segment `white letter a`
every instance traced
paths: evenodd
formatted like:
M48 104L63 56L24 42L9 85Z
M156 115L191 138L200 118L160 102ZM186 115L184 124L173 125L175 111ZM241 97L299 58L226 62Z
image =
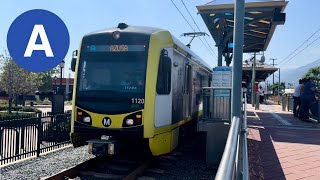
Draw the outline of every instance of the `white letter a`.
M51 47L49 42L43 25L35 25L28 43L26 50L24 54L24 57L31 57L32 54L34 50L44 50L46 55L46 57L54 57ZM36 44L36 41L39 34L42 44Z

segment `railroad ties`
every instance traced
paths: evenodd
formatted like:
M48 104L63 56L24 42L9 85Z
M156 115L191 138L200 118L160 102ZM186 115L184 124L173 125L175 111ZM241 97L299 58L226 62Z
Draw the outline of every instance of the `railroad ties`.
M189 166L188 164L185 164L186 160L195 159L206 154L202 150L205 148L200 148L199 141L195 140L191 144L189 140L187 144L182 143L176 150L169 154L156 157L150 155L148 156L143 153L132 152L128 154L120 154L116 156L102 157L96 157L71 168L65 170L57 174L50 177L42 178L48 180L86 180L95 179L99 180L106 179L116 179L131 180L135 179L142 180L149 180L162 179L165 177L169 177L173 176L179 178L181 174L184 178L184 171L185 167L181 167L181 164ZM188 171L192 171L190 168Z
M154 158L149 158L142 160L133 160L114 157L106 158L96 157L71 168L63 171L50 177L40 178L46 180L71 180L94 179L117 179L130 180L134 179L143 180L155 180L157 176L161 175L165 173L164 167L173 166L174 162L178 160L178 158L172 155L167 155Z

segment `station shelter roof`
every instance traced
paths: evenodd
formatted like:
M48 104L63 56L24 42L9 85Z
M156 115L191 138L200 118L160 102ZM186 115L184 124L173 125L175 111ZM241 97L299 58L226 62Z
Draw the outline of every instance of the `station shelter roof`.
M256 78L255 76L256 82L261 82L265 81L268 77L278 70L279 69L271 65L263 64L257 64L256 67ZM245 80L251 80L252 72L252 65L250 64L243 64L242 71L243 69L242 75L242 79Z
M273 35L277 25L284 24L285 20L285 15L284 10L288 2L281 0L245 0L244 35L244 47L243 49L244 53L265 51L267 48ZM215 41L217 46L223 46L223 52L232 51L233 43L234 15L234 0L214 0L204 5L197 6L198 12L202 17L211 35Z

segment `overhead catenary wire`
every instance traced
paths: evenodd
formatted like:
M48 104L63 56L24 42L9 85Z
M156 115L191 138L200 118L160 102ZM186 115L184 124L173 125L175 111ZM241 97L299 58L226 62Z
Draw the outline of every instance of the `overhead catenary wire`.
M306 43L316 34L320 31L320 28L319 28L308 38L299 46L287 56L281 61L280 60L279 65L291 56L300 48ZM289 61L293 58L291 58L287 61ZM296 56L295 54L294 58ZM286 60L285 64L287 62Z
M199 31L201 32L201 31L198 25L191 14L184 2L183 0L181 0L181 1L183 5L187 11L189 15L193 21L193 22ZM204 36L203 38L206 42L211 51L215 54L216 58L217 56L217 55L212 48Z
M289 63L291 59L292 60L294 58L307 48L318 40L320 39L320 37L317 38L310 43L296 54L293 56L288 60L280 66L280 67L288 63L288 61Z
M174 0L171 0L172 3L180 14L190 27L193 31L194 32L196 32L194 28L186 18L177 6L173 1ZM201 38L200 39L202 43L210 53L214 58L214 55L205 44Z

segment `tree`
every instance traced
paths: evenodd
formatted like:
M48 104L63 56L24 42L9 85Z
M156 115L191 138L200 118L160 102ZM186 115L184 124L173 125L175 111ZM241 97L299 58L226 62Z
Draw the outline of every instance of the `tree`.
M9 113L11 113L12 107L12 102L13 98L18 96L19 95L24 95L30 93L34 93L42 83L41 79L39 78L38 74L27 71L17 65L8 54L7 52L4 52L0 57L2 64L0 78L0 86L3 90L7 92L9 96Z
M275 94L280 94L278 92L282 93L280 92L284 91L285 87L286 89L285 82L281 82L280 85L280 91L278 91L278 88L279 82L275 82L277 83L271 85L271 89L274 89L275 90Z
M42 92L47 92L51 90L52 90L52 78L54 75L58 75L60 71L58 67L57 67L53 69L45 72L38 73L39 76L42 82L42 84L43 85L39 86L38 90Z
M294 84L292 83L287 83L288 88L294 88Z
M320 84L320 66L317 67L314 67L309 69L308 72L301 78L307 78L311 77L315 78L315 82L318 87Z

